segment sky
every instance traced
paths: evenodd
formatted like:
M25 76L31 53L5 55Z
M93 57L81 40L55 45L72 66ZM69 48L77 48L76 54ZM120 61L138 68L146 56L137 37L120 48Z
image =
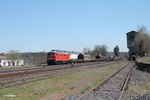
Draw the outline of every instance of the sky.
M113 51L114 47L118 45L121 51L126 52L128 51L126 38L126 33L133 30L137 30L138 26L145 25L149 30L150 26L150 0L0 0L0 38L1 36L0 43L0 52L7 52L11 50L18 50L21 52L36 52L49 51L53 49L65 50L82 52L84 47L88 47L93 49L95 45L105 45L108 47L108 51Z

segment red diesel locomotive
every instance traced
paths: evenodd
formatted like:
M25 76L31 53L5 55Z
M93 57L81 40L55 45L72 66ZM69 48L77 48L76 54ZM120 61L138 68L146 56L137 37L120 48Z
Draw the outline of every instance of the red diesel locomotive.
M71 62L70 61L70 54L64 51L54 50L50 51L52 52L48 52L47 57L47 63L48 65L59 64L63 64Z

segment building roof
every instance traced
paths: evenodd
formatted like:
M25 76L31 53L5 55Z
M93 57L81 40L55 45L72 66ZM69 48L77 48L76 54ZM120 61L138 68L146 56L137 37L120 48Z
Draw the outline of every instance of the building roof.
M126 32L127 36L135 36L136 33L137 35L137 32L135 31L131 31L127 33Z

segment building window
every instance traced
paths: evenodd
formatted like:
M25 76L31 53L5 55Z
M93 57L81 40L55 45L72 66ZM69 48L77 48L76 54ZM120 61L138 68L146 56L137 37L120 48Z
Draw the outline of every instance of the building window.
M6 66L6 62L3 62L3 66Z
M12 62L12 66L15 66L15 62Z
M8 66L11 66L10 63L11 62L8 62Z

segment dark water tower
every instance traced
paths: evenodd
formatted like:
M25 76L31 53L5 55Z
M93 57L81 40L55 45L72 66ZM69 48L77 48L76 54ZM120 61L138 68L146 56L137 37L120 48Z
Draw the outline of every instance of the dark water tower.
M126 32L127 38L127 46L129 50L128 55L129 53L129 60L133 59L132 58L132 56L136 56L136 51L134 47L134 39L137 33L136 31L131 31L127 33Z

